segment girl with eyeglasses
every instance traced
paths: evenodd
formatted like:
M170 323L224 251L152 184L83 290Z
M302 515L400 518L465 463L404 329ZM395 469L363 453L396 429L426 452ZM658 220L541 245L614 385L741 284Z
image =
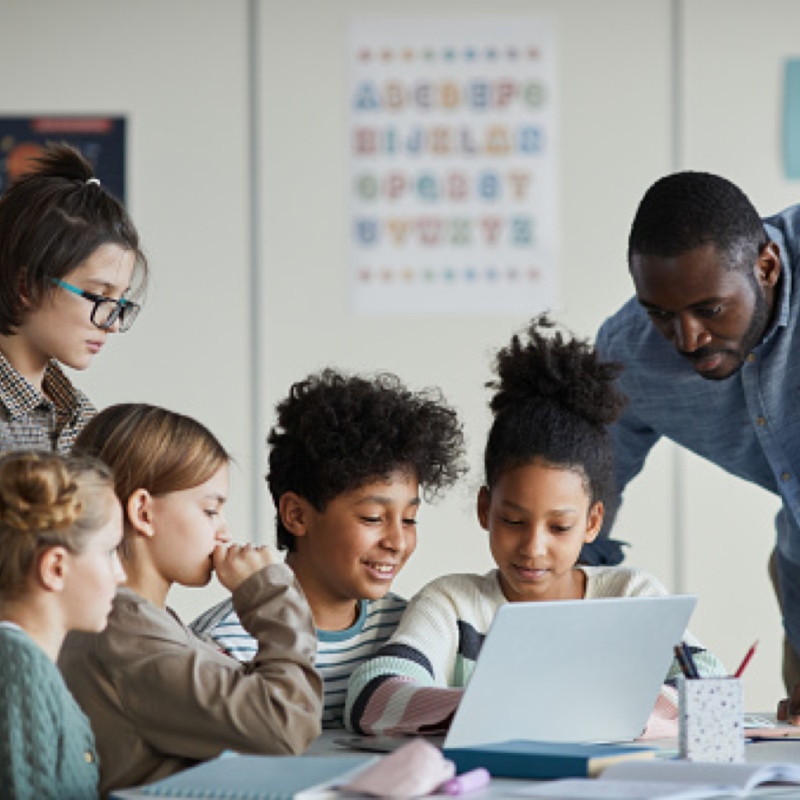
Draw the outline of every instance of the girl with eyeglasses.
M64 144L47 145L30 168L0 196L0 450L20 448L69 452L78 433L96 411L86 396L71 383L60 365L79 370L86 369L105 345L109 334L129 330L140 308L132 298L143 292L148 264L141 249L138 234L124 206L100 184L87 160L76 149Z

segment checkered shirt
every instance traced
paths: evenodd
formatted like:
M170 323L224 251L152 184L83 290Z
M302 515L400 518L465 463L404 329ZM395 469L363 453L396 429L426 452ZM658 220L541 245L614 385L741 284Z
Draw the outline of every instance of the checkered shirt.
M43 382L43 392L38 390L12 366L0 352L0 451L15 449L53 450L64 453L70 451L79 432L95 413L95 408L84 394L76 389L55 361L51 361L45 371Z

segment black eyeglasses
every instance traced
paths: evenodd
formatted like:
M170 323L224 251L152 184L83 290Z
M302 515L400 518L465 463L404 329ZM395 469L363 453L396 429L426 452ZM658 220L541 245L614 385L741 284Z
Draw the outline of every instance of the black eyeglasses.
M101 330L109 330L119 321L119 332L126 332L132 325L140 310L140 305L126 298L114 299L83 290L62 280L53 278L52 282L72 293L88 300L94 304L90 318L92 323Z

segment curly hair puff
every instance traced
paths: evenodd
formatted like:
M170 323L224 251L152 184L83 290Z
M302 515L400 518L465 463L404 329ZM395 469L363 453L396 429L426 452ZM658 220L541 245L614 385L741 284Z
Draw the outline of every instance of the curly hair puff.
M613 454L607 427L617 419L627 400L613 385L623 367L613 362L601 361L590 343L566 335L544 314L533 319L523 335L513 335L509 345L498 351L494 365L499 380L487 382L486 387L497 390L489 403L495 417L488 438L484 459L486 485L491 488L505 471L538 460L553 466L574 470L582 476L592 502L608 498L613 487Z
M447 405L439 389L428 388L418 392L407 390L396 375L383 372L370 377L349 375L327 369L292 385L289 395L277 405L277 423L266 438L270 449L267 481L276 509L282 495L291 490L304 498L320 511L335 497L375 480L381 480L398 470L408 470L416 476L427 499L432 499L455 482L465 472L463 431L455 410ZM294 537L276 515L277 547L293 551L295 544Z

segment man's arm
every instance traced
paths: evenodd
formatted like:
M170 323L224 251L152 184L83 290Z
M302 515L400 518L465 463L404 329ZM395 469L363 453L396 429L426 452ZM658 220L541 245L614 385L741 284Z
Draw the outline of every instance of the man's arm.
M598 332L596 347L599 357L605 360L623 363L623 373L618 380L620 390L628 396L629 402L619 419L609 428L613 446L615 469L615 489L612 496L605 499L605 514L603 527L594 542L584 545L580 557L580 563L595 565L612 565L620 563L624 557L622 547L624 543L609 537L618 511L621 505L623 491L627 485L641 470L650 451L660 438L659 434L636 417L634 399L626 391L626 382L624 378L625 361L624 354L614 347L614 341L607 321Z

